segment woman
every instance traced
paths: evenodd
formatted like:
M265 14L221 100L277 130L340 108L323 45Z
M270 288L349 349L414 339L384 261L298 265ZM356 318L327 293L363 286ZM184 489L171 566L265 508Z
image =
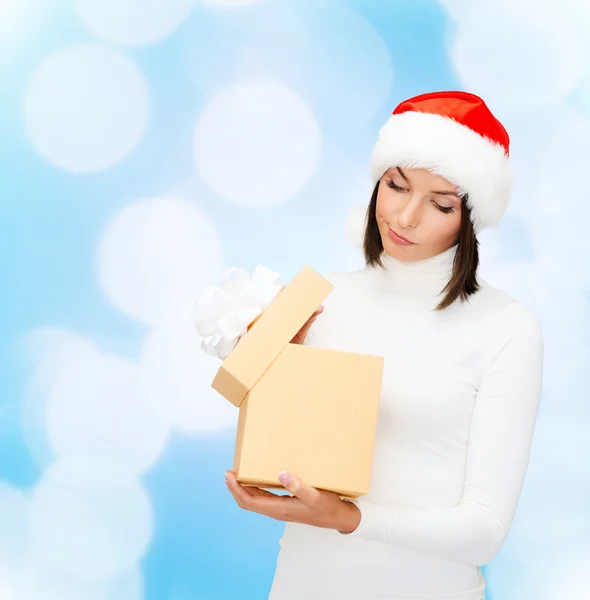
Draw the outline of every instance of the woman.
M510 194L509 136L480 97L461 92L440 92L413 97L399 105L382 128L370 161L375 187L367 213L363 245L367 265L361 270L326 275L336 288L294 341L333 349L377 354L385 357L381 401L369 494L352 501L342 500L337 494L312 488L294 474L286 474L284 486L293 496L277 496L269 492L240 486L229 471L226 483L240 506L286 522L269 600L369 599L424 600L485 600L485 581L480 567L490 561L502 547L511 525L527 469L542 383L543 339L538 320L517 301L477 277L479 230L497 225L506 208Z

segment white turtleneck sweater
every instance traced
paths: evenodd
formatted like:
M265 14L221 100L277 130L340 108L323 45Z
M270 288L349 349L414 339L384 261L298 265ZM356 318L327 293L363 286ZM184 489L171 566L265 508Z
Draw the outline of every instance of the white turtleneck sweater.
M492 560L502 546L511 525L527 469L542 383L543 339L539 322L522 304L479 278L481 289L466 302L457 301L442 312L433 310L443 296L439 294L450 278L457 245L435 256L414 262L403 262L383 253L384 271L378 266L324 276L335 285L305 343L312 346L384 356L384 372L369 494L353 501L361 511L360 526L351 534L295 523L286 523L269 600L485 600L485 581L480 567Z

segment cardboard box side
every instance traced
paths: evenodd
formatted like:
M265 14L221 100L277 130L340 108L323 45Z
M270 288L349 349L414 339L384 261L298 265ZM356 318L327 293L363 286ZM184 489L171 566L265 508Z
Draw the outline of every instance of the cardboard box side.
M223 363L220 372L219 388L215 388L236 406L240 406L246 393L253 388L256 383L331 291L334 287L331 283L306 265L278 295L262 314L255 325L246 333ZM227 379L225 373L231 376L240 386Z
M237 475L241 469L241 460L245 429L248 413L248 405L249 395L247 394L242 403L239 412L234 453L233 464L233 470Z
M227 369L224 361L218 370L210 386L237 407L240 407L245 397L249 390L242 381L241 381L230 372Z
M279 470L294 470L314 487L331 490L345 497L355 498L368 493L369 489L381 390L381 384L384 361L382 357L291 344L287 346L249 394L249 412L244 424L244 437L240 453L241 459L238 479L242 484L271 489L282 489L277 477ZM286 424L282 429L277 426L280 421Z
M254 479L240 482L244 487L256 487L265 490L285 490L285 487L281 485L277 485L261 480ZM353 499L358 498L369 492L360 493L357 491L340 489L338 490L326 490L330 492L336 492L340 497Z
M284 486L272 484L265 481L252 479L253 480L248 480L240 481L240 483L246 487L250 486L268 490L285 490ZM334 489L328 490L337 493L343 498L355 499L369 492L362 493L354 490ZM324 489L319 487L316 489Z
M379 399L369 407L366 414L367 422L370 423L375 435L372 436L372 440L366 450L366 458L372 465L376 439L376 434L382 389L382 385L384 365L384 358L380 356L372 356L372 360L373 376L365 387L365 391L371 397ZM355 498L368 494L370 490L372 468L367 475L364 485L360 484L353 497L345 493L346 497Z

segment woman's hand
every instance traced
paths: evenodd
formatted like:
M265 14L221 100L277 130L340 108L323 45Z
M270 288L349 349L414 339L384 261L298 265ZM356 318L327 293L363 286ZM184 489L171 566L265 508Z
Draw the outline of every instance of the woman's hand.
M360 522L360 511L354 504L342 500L337 493L318 489L305 484L297 477L284 472L280 474L279 479L286 489L291 492L292 496L280 496L259 488L241 485L232 471L226 471L226 484L239 506L243 509L265 515L277 520L289 522L297 522L318 527L335 529L343 533L350 533L356 529Z
M318 315L322 313L324 309L324 305L320 305L308 320L294 337L290 343L303 345L309 331L311 327L315 321Z
M302 327L299 331L293 338L290 343L303 345L310 329L319 314L323 312L325 306L320 305ZM249 324L247 329L250 330L260 318L261 318L262 314L260 314ZM282 292L286 285L283 285L279 292L279 294Z

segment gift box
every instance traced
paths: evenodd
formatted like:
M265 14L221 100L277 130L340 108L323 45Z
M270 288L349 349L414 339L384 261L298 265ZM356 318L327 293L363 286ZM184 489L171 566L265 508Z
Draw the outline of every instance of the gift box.
M238 408L239 413L233 467L238 481L243 485L271 489L284 489L277 476L281 470L293 472L309 485L338 493L341 497L356 498L369 492L375 436L382 382L383 357L289 343L333 289L333 285L306 265L251 325L246 333L222 363L212 383L212 387Z

